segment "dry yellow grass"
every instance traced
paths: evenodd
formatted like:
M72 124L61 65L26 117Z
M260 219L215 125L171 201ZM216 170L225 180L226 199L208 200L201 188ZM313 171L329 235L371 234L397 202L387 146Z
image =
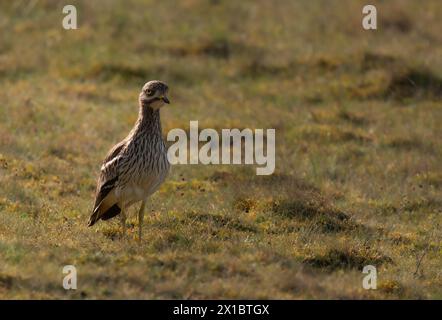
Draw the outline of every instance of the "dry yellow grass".
M362 1L163 1L106 1L106 5L93 1L71 1L79 10L79 30L67 32L61 28L62 4L58 1L3 1L0 5L0 219L0 298L272 298L442 298L441 250L442 170L442 71L442 4L439 0L417 1L377 1L379 30L371 33L360 28ZM253 168L237 166L175 166L163 187L152 198L145 221L145 237L140 245L136 240L135 216L131 221L128 241L121 241L118 220L87 228L98 169L105 152L130 129L137 115L137 94L142 84L148 79L160 79L170 83L172 105L163 111L163 126L188 128L189 120L200 120L200 127L277 128L276 173L268 177L257 177ZM65 291L62 287L62 266L73 263L78 269L78 291ZM378 266L378 290L363 290L361 268L368 263Z

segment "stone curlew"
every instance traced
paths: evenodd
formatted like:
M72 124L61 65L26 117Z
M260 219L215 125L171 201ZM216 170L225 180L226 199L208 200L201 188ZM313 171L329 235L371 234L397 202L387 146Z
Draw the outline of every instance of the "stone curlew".
M167 158L167 150L162 135L160 116L160 108L169 101L167 97L168 87L164 82L155 80L145 83L139 96L139 115L134 127L126 138L114 146L108 153L103 162L98 180L94 208L87 226L92 226L99 220L107 220L120 214L124 237L126 230L126 216L127 210L132 204L141 201L138 217L139 226L138 235L141 241L144 211L147 198L156 191L164 181L169 171L170 165Z

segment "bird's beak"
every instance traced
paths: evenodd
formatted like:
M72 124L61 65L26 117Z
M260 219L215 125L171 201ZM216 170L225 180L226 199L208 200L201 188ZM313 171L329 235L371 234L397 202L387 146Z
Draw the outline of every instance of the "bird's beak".
M163 96L162 99L166 104L170 104L170 103L169 99L165 96Z

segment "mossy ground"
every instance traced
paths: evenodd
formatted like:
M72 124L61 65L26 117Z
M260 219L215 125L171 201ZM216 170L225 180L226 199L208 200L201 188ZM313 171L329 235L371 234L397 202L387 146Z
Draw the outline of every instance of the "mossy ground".
M361 25L363 1L140 1L69 1L78 8L79 30L65 31L61 26L63 4L59 1L3 1L0 5L0 287L0 298L290 298L442 298L441 250L442 170L442 33L442 1L374 1L378 9L378 31L363 31ZM98 170L106 151L127 133L137 117L137 95L142 84L152 78L169 82L172 105L162 111L164 132L176 127L188 128L190 120L199 120L200 127L276 128L276 174L256 177L254 168L238 166L175 166L163 187L150 200L145 221L145 235L141 243L136 242L136 215L130 217L128 239L122 240L118 220L87 228ZM362 267L370 263L378 267L378 289L369 291L362 289ZM78 269L78 291L65 291L62 287L62 268L69 263Z

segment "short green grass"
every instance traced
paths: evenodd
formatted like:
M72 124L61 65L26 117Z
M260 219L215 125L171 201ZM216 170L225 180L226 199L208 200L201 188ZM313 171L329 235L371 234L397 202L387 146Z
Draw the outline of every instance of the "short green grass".
M69 32L61 28L62 2L48 1L2 1L0 9L0 298L60 298L64 299L127 298L263 298L268 299L357 298L442 298L441 250L442 178L442 36L441 1L377 1L379 30L363 32L361 23L363 1L202 1L69 1L78 7L79 30ZM199 120L200 127L276 128L276 172L271 176L256 176L254 167L232 166L174 166L168 180L150 200L145 221L145 235L141 243L136 242L136 215L130 216L128 239L122 240L118 220L87 228L99 166L107 150L127 133L137 117L137 95L144 81L157 78L170 83L172 104L162 111L164 133L175 127L188 128L190 120ZM69 263L78 269L78 290L66 292L62 287L62 268ZM362 289L362 268L371 263L378 269L378 289L369 291Z

